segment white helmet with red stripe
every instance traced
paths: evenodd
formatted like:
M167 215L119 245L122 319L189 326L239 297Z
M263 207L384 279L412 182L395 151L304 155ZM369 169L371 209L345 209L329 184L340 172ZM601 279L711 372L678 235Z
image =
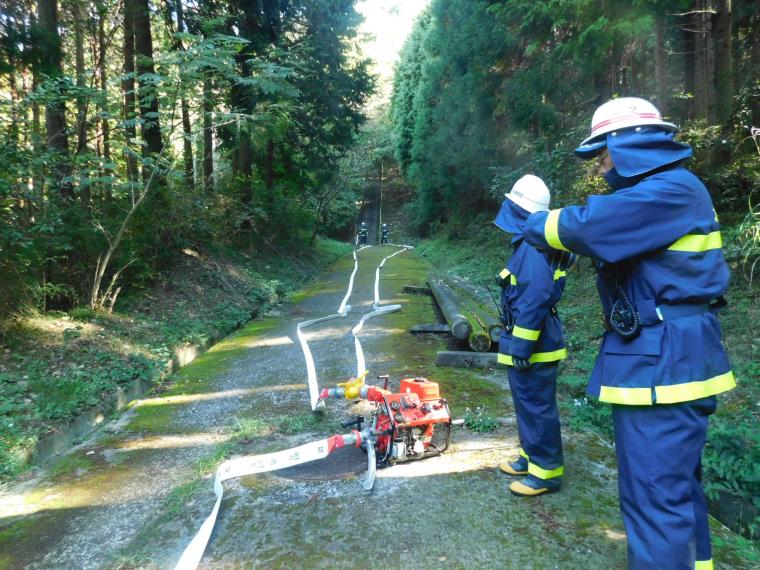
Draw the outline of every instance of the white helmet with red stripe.
M674 124L664 121L661 114L653 104L641 98L625 97L609 101L600 106L593 115L590 136L583 141L580 148L598 141L609 133L633 127L648 126L655 126L670 131L679 130Z

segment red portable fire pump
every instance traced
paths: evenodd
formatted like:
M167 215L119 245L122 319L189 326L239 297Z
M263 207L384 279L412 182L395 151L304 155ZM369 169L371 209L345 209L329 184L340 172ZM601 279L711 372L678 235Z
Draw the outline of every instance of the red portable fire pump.
M443 453L449 446L452 425L462 425L465 420L452 420L447 401L440 397L438 384L423 378L406 378L401 380L399 393L393 393L387 389L389 376L385 375L377 377L384 380L383 388L363 384L366 373L346 383L338 384L337 388L322 390L319 399L336 398L355 399L360 398L368 400L376 405L370 418L369 427L361 428L366 419L362 415L342 424L344 428L355 427L350 436L336 436L335 446L352 445L366 449L368 456L368 476L363 483L366 490L373 487L376 468L381 468L399 462L419 459Z

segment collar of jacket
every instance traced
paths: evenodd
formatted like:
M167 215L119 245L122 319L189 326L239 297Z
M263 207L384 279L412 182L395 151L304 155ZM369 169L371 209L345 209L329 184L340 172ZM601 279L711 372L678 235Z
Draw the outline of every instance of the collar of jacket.
M525 210L507 198L503 203L494 223L498 227L505 232L513 235L512 243L514 243L523 236L524 230L524 224L530 214Z
M653 175L661 172L683 168L679 163L674 164L668 164L637 176L627 177L622 176L615 166L604 175L605 180L613 191L616 191L634 186L643 180Z
M674 133L657 128L649 127L640 127L635 129L628 129L618 132L607 134L607 147L618 174L626 178L634 178L684 161L693 155L691 146L674 141Z

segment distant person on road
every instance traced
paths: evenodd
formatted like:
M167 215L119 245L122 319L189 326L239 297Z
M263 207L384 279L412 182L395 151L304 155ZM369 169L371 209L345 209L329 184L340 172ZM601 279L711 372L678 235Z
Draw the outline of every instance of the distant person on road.
M542 180L536 176L526 175L516 182L505 200L494 224L512 236L510 251L505 267L496 278L502 288L501 305L504 328L499 345L498 363L508 366L508 379L516 413L520 448L519 455L500 464L501 470L509 475L525 477L510 484L510 491L517 496L532 496L559 491L564 470L560 423L556 397L558 362L567 356L562 327L556 308L565 286L567 269L574 262L574 255L565 252L539 251L524 240L523 227L530 214L549 210L550 192Z
M359 245L367 245L368 234L368 230L366 222L362 220L359 232Z
M621 510L627 535L629 569L707 570L713 568L706 502L701 483L701 459L710 414L716 410L716 395L734 388L734 377L721 340L721 328L716 313L728 285L729 273L721 249L720 225L709 194L702 182L682 165L693 154L690 146L674 141L675 125L664 121L656 106L640 98L619 98L601 105L593 115L590 134L574 152L582 159L597 159L613 194L588 197L586 206L572 206L531 215L525 225L525 240L535 246L573 252L591 257L599 270L597 282L607 330L588 386L588 393L612 405Z
M383 223L381 229L381 245L385 245L388 244L389 235L389 231L386 223Z

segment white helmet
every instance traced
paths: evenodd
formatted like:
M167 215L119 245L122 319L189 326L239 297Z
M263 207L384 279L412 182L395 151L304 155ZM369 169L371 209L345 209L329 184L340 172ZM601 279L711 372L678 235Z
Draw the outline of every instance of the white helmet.
M528 174L519 179L514 185L509 193L506 197L525 210L531 213L542 211L548 211L550 200L550 192L542 179L536 176Z
M642 126L657 126L670 131L678 130L676 125L664 121L661 114L653 104L641 98L625 97L607 101L597 109L593 116L591 126L591 134L581 144L581 148L599 140L605 135L612 132L628 128Z

